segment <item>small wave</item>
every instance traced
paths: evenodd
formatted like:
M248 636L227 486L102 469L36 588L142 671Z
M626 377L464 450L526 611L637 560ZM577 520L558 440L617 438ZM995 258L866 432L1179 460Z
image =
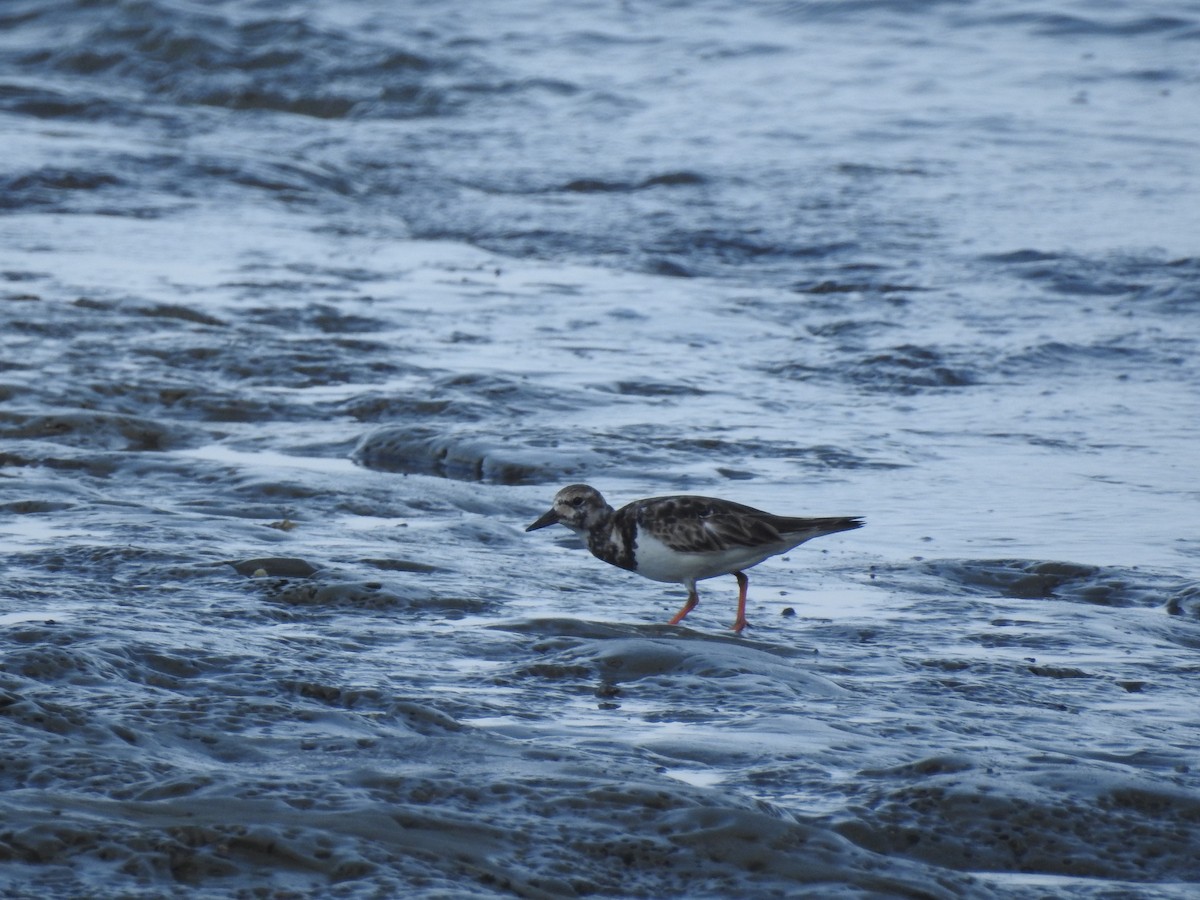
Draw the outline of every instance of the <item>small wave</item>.
M278 581L264 575L263 596L271 602L285 607L300 608L310 614L349 609L368 611L386 611L390 614L435 616L439 619L454 619L491 610L495 605L492 601L436 592L419 583L404 583L396 576L386 584L380 582L324 580L320 578L303 580L295 579ZM407 573L410 578L419 573Z
M1000 14L990 17L988 21L1006 26L1025 25L1035 34L1057 37L1093 36L1110 37L1130 37L1142 35L1166 35L1184 39L1197 37L1197 20L1165 15L1145 15L1105 19L1098 16L1087 17L1062 13L1040 12L1034 13Z
M57 207L75 202L65 198L64 193L74 194L99 193L122 186L122 180L112 172L51 167L43 167L33 171L0 179L0 209L25 209L41 207Z
M881 853L892 852L953 869L973 871L1028 872L1135 881L1192 882L1200 878L1200 868L1188 846L1200 808L1191 793L1147 787L1122 772L1079 774L1073 760L1065 759L1039 783L1014 790L1014 782L993 772L933 769L917 782L893 787L886 776L875 784L860 821L848 822L838 830L859 845ZM1106 851L1095 853L1096 836L1104 834Z
M1098 369L1111 368L1122 376L1135 372L1151 363L1164 348L1152 349L1136 345L1134 338L1124 337L1091 345L1052 341L1027 348L998 360L996 364L1001 372L1024 379L1045 373L1060 377L1071 371L1080 371L1086 367L1090 375Z
M768 370L773 374L794 379L823 381L833 379L844 381L861 390L908 395L934 390L955 389L969 387L980 382L982 378L975 367L953 357L945 351L930 347L907 344L886 350L861 354L858 360L833 370L805 363L787 363L775 365Z
M6 414L0 422L7 420L7 427L0 427L0 437L12 440L43 440L96 450L148 451L157 452L198 445L209 440L203 432L178 422L162 421L141 417L90 411L71 411L51 414Z
M885 294L908 293L928 290L916 285L884 282L827 280L815 282L797 283L792 288L795 292L814 295L855 293L856 294ZM841 250L846 249L845 245L840 245L832 250Z
M1004 253L992 254L986 254L980 257L983 261L1005 264L1024 264L1054 261L1060 258L1060 254L1044 252L1032 249L1023 249Z
M220 11L195 9L155 1L106 9L78 10L70 18L78 39L25 52L20 62L24 69L109 80L177 101L232 109L282 112L318 118L342 118L357 114L394 117L434 115L446 109L447 93L424 80L439 64L425 54L372 41L371 37L316 24L307 18L237 19Z
M934 576L943 583L953 584L956 590L1024 599L1054 599L1113 608L1162 607L1178 582L1142 571L1055 561L1009 560L951 560L921 561L915 565L917 570Z
M631 192L658 187L691 187L705 184L708 180L703 176L694 172L678 171L650 177L637 181L615 181L585 178L573 180L561 186L560 191L579 193Z
M509 484L554 484L569 480L576 480L600 465L599 457L592 451L560 451L520 444L512 435L490 435L474 432L405 426L387 426L370 433L361 440L352 457L368 468L412 474L430 474L455 480Z
M844 687L793 664L792 659L811 655L811 651L796 649L785 651L767 644L759 648L733 637L723 641L704 636L694 639L661 626L626 626L612 633L612 626L583 624L570 630L591 635L587 640L559 640L555 653L542 653L535 669L521 665L509 678L588 678L611 688L641 682L652 684L656 697L670 701L671 696L684 701L694 679L725 679L733 692L779 692L818 697L842 697L848 693ZM550 633L555 633L553 622L541 624ZM645 632L622 638L619 631ZM753 690L747 681L758 682Z
M1055 294L1071 297L1116 297L1123 308L1134 309L1153 308L1166 313L1193 312L1199 307L1200 293L1195 287L1200 273L1200 259L1189 257L1171 259L1153 254L1127 254L1096 257L1068 253L1050 252L1028 248L1004 253L980 256L982 262L1005 267L1008 271Z

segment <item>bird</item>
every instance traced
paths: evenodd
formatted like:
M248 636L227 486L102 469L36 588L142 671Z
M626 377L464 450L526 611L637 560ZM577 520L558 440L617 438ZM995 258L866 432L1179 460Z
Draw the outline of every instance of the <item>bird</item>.
M816 537L856 529L864 524L862 517L832 517L814 518L779 516L729 500L689 495L673 495L636 500L615 511L596 488L583 484L571 484L558 491L549 510L524 530L530 532L559 523L577 534L596 558L655 581L682 584L688 591L687 601L667 624L678 625L699 602L696 581L733 573L739 586L738 609L732 630L739 635L748 624L745 613L749 579L743 571Z

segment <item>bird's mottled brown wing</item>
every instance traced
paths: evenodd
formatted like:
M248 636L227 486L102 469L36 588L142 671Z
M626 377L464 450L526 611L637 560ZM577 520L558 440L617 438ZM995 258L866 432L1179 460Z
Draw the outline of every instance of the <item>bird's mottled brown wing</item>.
M703 497L682 496L646 499L632 503L617 515L633 513L640 528L646 530L674 550L685 552L718 551L741 546L767 546L784 541L781 533L768 521L773 517L759 510L728 501Z

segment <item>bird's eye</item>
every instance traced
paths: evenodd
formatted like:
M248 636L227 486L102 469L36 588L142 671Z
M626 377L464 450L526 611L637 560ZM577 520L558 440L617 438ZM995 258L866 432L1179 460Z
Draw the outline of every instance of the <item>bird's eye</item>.
M582 507L584 497L576 497L571 501L571 505L576 508Z

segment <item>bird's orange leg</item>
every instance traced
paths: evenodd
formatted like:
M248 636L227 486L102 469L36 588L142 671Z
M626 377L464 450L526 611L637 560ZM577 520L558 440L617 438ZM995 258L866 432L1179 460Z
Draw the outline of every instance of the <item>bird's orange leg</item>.
M689 591L688 597L685 604L668 623L672 625L679 624L698 603L698 594L693 586Z
M748 583L748 578L741 570L733 573L737 580L739 587L739 593L737 617L732 627L733 632L740 634L743 629L748 625L745 615L745 609L747 597Z

